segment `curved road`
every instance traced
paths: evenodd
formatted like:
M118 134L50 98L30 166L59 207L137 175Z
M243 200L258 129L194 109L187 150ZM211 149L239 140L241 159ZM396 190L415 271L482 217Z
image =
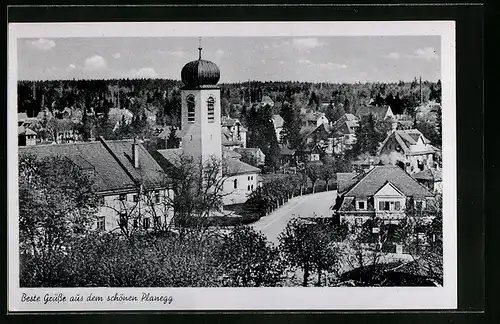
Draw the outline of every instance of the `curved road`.
M332 213L331 207L335 202L337 194L336 190L330 191L296 197L291 199L284 205L270 214L261 218L261 219L251 225L254 229L262 232L271 242L276 243L278 242L278 237L285 227L290 219L298 217L310 217L315 213L319 216L331 217Z

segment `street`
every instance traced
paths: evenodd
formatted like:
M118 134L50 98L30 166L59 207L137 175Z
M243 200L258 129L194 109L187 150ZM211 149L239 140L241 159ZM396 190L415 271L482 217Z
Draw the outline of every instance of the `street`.
M276 244L278 243L278 237L285 227L290 219L298 217L310 217L315 213L319 216L330 217L332 214L331 206L334 204L337 193L336 190L296 197L290 200L284 205L270 214L261 218L261 219L251 225L255 230L260 231L272 242Z

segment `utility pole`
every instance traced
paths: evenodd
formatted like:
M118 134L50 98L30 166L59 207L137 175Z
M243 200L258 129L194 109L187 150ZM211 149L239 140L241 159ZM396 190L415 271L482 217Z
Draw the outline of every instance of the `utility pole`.
M419 81L420 85L420 105L423 105L423 99L422 84L422 79L420 75L420 83Z

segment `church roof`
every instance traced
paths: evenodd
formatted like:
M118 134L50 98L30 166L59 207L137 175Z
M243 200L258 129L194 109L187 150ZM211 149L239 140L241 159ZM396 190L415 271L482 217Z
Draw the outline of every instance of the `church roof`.
M186 87L194 87L213 86L217 84L220 78L220 71L217 65L211 61L203 60L201 57L201 48L199 48L199 59L194 61L189 62L185 64L181 71L181 79Z
M224 176L230 176L239 174L252 173L259 173L261 170L248 164L243 162L236 158L227 156L223 158L224 170ZM165 149L156 151L169 163L173 165L179 164L183 153L182 149ZM227 152L226 149L222 151Z
M225 172L224 172L226 176L230 176L239 174L254 173L258 173L261 171L259 168L252 166L237 159L229 158L228 159L224 159L225 168Z

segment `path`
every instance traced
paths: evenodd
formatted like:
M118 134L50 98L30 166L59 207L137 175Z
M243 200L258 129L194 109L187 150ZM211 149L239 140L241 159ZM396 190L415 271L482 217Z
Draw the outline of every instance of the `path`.
M319 216L323 215L323 216L328 217L332 215L331 207L334 203L337 195L337 190L330 191L307 195L296 197L291 199L284 205L270 214L261 218L261 219L251 225L255 229L262 232L272 243L277 243L279 234L281 233L290 219L301 216L305 217L313 215L314 212Z

